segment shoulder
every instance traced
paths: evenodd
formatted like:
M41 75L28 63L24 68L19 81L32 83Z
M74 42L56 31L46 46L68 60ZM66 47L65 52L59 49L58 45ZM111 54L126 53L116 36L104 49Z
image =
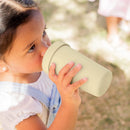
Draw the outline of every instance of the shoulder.
M35 110L36 109L40 107L36 107L35 105L41 106L41 103L30 96L22 94L11 92L0 92L0 107L1 105L0 110L0 112L5 111L11 110L13 107L13 109L15 108L19 108L24 109L22 108L26 109L24 108L28 109L32 109L31 107L35 106Z
M23 120L28 118L29 117L33 115L37 115L35 114L43 112L42 111L42 107L41 103L37 101L31 97L26 95L18 94L14 93L0 92L0 116L1 114L0 119L0 121L3 127L8 127L10 127L5 129L11 129L12 127L12 130L15 126L17 124ZM8 123L8 126L7 125Z

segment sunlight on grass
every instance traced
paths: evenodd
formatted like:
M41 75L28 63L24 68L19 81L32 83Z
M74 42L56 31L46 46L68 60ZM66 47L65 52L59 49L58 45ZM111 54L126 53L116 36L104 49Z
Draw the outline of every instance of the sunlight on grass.
M114 47L104 39L104 40L99 37L94 37L96 38L92 38L88 45L86 47L89 52L90 53L95 55L96 54L97 54L104 58L104 60L108 61L117 65L125 72L127 78L130 79L130 53L127 49L122 47L123 46L116 46Z

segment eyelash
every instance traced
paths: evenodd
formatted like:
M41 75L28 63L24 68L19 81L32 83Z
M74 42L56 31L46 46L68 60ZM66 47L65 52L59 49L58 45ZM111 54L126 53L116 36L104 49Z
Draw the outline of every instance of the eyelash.
M46 34L46 32L45 29L42 35L44 37Z
M33 52L35 48L35 44L33 44L29 50L28 53L32 53Z

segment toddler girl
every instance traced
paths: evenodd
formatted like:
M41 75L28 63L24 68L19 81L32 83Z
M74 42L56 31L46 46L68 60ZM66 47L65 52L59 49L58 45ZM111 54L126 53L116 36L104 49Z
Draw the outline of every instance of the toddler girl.
M99 0L99 4L98 13L101 15L106 17L107 29L107 38L108 42L109 42L116 46L117 48L119 45L123 47L123 43L124 43L121 39L119 35L118 27L118 24L122 23L120 22L122 21L130 21L130 0ZM127 30L130 30L128 27ZM127 27L127 24L126 25Z
M0 3L0 126L0 130L64 130L74 130L76 122L77 116L78 111L81 100L78 89L81 85L85 83L87 79L85 78L78 81L72 84L71 83L72 78L79 72L81 68L81 64L74 66L73 62L68 63L65 67L62 68L58 75L55 72L56 64L52 64L49 71L49 78L42 70L42 60L46 51L51 44L45 30L46 29L46 25L39 8L35 2L31 0L1 0Z

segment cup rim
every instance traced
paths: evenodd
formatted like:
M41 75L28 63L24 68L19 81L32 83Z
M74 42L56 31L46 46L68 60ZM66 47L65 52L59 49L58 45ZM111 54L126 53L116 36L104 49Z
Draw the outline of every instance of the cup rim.
M42 62L42 68L47 74L49 71L49 69L51 61L54 55L58 49L64 46L69 46L69 45L61 41L57 41L55 42L49 47L44 55Z

